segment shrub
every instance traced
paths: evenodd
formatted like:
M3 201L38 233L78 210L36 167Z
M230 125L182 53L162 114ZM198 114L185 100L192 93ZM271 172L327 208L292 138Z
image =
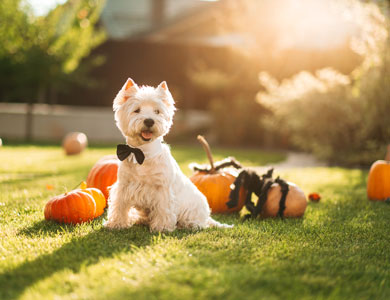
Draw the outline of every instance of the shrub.
M384 155L386 144L390 143L390 47L388 31L389 21L376 5L357 1L347 1L354 6L349 8L351 13L360 25L361 35L351 41L351 49L363 56L363 62L349 75L344 75L332 69L322 69L314 73L302 72L280 83L266 73L261 73L259 77L264 90L259 93L257 98L259 102L269 108L273 113L272 117L267 118L263 123L274 132L287 131L292 143L302 149L314 153L318 156L333 163L353 165L367 165Z

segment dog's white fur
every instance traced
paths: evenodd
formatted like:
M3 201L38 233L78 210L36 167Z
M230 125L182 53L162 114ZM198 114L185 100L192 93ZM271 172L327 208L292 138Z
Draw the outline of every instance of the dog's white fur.
M172 231L179 228L231 227L230 225L222 224L210 218L210 210L206 198L182 172L171 154L168 146L162 143L162 137L167 134L172 124L172 120L175 110L174 101L164 81L156 88L145 86L139 87L129 78L114 100L113 107L115 114L116 124L126 139L128 146L140 148L147 147L149 142L158 146L158 154L151 157L146 156L143 164L134 163L130 157L121 162L118 171L118 180L112 187L110 191L108 211L108 219L104 226L110 228L128 228L135 224L149 224L151 231ZM148 141L142 138L141 131L148 129L144 123L144 119L153 119L155 123L151 128L152 138Z

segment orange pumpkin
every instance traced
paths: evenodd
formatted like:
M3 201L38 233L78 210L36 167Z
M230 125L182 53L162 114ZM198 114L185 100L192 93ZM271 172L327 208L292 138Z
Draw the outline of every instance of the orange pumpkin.
M240 191L240 196L238 206L229 209L226 204L229 200L230 190L230 186L234 183L236 176L232 174L227 171L222 170L220 171L211 172L197 171L190 179L196 186L207 198L210 207L213 213L233 212L241 210L244 204L245 200L245 192L242 188Z
M110 156L105 156L96 163L92 168L89 173L87 177L87 186L96 188L100 189L103 193L107 200L109 196L109 188L116 182L117 178L117 173L119 164L119 160L115 156L109 155Z
M210 148L206 140L202 136L198 136L198 139L206 151L211 167L209 171L197 171L189 178L195 185L206 197L212 212L216 213L235 212L241 210L244 204L246 193L242 187L241 189L238 204L236 207L228 208L226 204L229 200L230 186L235 182L236 176L233 171L225 169L216 169L214 165Z
M87 137L84 133L78 132L71 132L64 137L62 145L64 150L65 150L66 155L73 155L81 153L86 147L88 143Z
M91 195L81 190L75 190L58 196L57 196L48 201L45 207L44 214L46 220L54 220L61 223L69 223L76 224L85 222L91 220L95 217L96 211L96 203Z
M98 217L104 213L104 209L105 209L107 205L107 201L103 193L99 189L95 188L87 188L87 185L85 181L83 181L80 187L81 190L91 195L95 201L96 205L96 210L94 218Z
M306 197L303 191L296 185L292 183L288 182L289 189L286 198L285 204L285 208L283 213L283 217L302 217L304 213L307 206L307 202ZM263 217L277 217L279 209L280 201L282 194L280 184L274 183L268 192L267 199L262 208L261 215Z
M67 223L76 224L85 222L93 219L103 214L106 203L105 197L100 190L93 188L86 188L84 183L82 183L81 188L55 197L47 202L44 211L45 220L54 220L61 223Z
M378 201L384 201L390 198L390 144L387 149L385 160L379 160L373 163L370 169L368 177L367 186L367 195L369 200Z

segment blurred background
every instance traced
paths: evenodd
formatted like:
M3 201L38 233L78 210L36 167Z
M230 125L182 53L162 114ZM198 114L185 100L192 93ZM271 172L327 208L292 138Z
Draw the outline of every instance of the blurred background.
M175 99L178 110L172 131L167 138L169 142L196 143L196 134L204 134L212 143L238 147L255 147L309 152L331 163L345 165L366 165L382 156L390 139L390 42L389 35L390 1L328 0L223 0L215 1L181 0L1 0L0 5L0 136L4 142L46 142L59 143L68 132L80 131L85 133L92 144L112 144L124 140L115 126L111 107L113 98L129 76L139 84L156 85L165 79Z

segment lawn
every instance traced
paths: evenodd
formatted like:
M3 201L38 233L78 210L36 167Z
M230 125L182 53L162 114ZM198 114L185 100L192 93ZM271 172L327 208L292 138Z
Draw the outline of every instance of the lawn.
M278 219L242 221L238 215L214 215L217 220L236 225L233 229L211 229L200 231L179 230L168 234L150 233L147 227L140 226L118 231L109 231L102 227L103 217L79 226L64 225L43 221L43 206L49 198L74 187L84 178L95 161L103 155L114 153L114 148L90 148L80 156L65 157L58 146L4 146L0 151L0 299L227 299L390 299L390 204L369 202L366 198L365 187L367 172L357 169L325 168L290 169L275 173L301 186L306 193L319 191L323 198L319 204L309 203L303 219ZM220 158L227 155L233 155L246 165L262 165L283 159L283 155L251 150L214 149L215 156ZM206 162L201 147L172 147L173 153L188 176L192 172L186 167L190 161ZM46 185L52 185L54 189L47 189Z

